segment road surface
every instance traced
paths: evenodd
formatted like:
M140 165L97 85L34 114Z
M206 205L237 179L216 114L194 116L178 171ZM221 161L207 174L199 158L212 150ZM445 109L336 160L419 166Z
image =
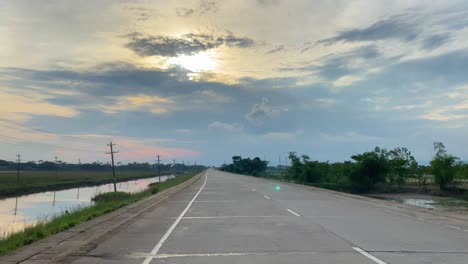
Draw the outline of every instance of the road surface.
M73 264L115 263L153 264L157 263L200 264L239 264L312 263L337 264L432 263L468 264L468 227L466 222L451 220L431 214L412 214L411 210L395 208L364 200L351 198L322 191L315 191L288 184L282 184L272 181L208 170L201 179L187 189L175 195L137 220L127 225L87 254L74 260Z

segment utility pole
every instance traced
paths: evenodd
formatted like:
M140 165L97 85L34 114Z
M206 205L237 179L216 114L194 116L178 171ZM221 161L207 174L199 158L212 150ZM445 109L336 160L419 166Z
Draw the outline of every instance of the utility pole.
M113 148L116 144L112 143L112 141L109 142L111 143L106 145L110 147L110 152L106 152L106 154L110 154L111 156L112 168L113 178L114 192L117 192L116 181L115 173L114 156L115 153L119 153L119 151L114 151Z
M158 171L159 183L161 183L161 179L160 168L160 156L158 153L157 157Z
M20 170L21 156L19 152L17 155L17 183L19 183L20 177Z
M58 162L58 158L56 154L54 158L55 159L56 169L55 173L56 171L56 179L58 179L58 168L59 170L58 166L59 168Z

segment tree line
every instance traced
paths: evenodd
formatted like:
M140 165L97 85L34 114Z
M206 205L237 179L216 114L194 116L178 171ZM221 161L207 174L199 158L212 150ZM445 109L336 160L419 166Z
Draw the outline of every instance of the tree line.
M76 171L80 170L85 171L107 171L112 168L110 163L95 162L87 163L69 163L60 161L56 162L39 160L40 161L34 161L22 162L19 164L22 171L50 171L55 170L72 171ZM160 164L160 170L164 172L184 172L201 171L207 167L200 165L188 165L177 163L175 164ZM146 171L157 170L158 166L157 164L132 162L134 163L122 164L117 162L118 170L133 170ZM0 160L0 170L5 170L12 171L18 169L18 163L14 161Z
M457 179L468 178L468 164L463 164L459 158L448 153L442 142L434 142L434 155L429 166L420 165L409 150L404 147L398 147L390 150L378 147L373 150L351 156L351 160L342 162L331 163L311 160L309 156L305 155L300 156L295 152L289 152L290 165L280 177L297 183L314 185L322 187L344 191L359 192L371 192L376 186L381 185L400 187L410 179L415 180L421 185L426 186L429 176L442 189L454 186ZM258 176L268 176L267 170L268 162L257 157L253 159L244 159L240 156L234 156L232 164L222 166L220 170L236 173Z
M244 159L240 156L232 156L232 164L226 165L228 164L223 164L219 170L235 173L256 176L262 176L266 169L268 165L268 161L262 161L260 158L256 157L252 159L248 158Z

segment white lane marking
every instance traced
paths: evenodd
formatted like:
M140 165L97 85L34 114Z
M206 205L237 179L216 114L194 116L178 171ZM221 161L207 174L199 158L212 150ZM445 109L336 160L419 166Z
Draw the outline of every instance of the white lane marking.
M255 189L250 189L255 192L257 190Z
M362 249L358 247L351 247L355 250L361 254L365 256L370 259L379 264L387 264L387 263L383 261L368 253Z
M444 225L447 227L462 231L468 232L468 230L458 227L450 225Z
M301 216L299 214L290 209L286 209L287 211L296 216Z
M198 217L184 217L181 219L219 219L236 218L272 218L285 217L283 216L202 216ZM173 217L172 219L174 219Z
M238 200L197 200L193 202L196 203L213 203L230 202L242 202ZM187 203L191 201L187 200L172 200L168 202L177 203Z
M159 250L181 220L185 215L191 206L192 204L199 195L205 186L207 182L208 175L206 171L205 174L205 179L204 183L196 194L184 210L174 222L167 231L161 239L152 250L150 254L152 255L156 255L157 254ZM149 264L153 258L154 257L148 257L141 263L144 264Z
M269 199L267 200L271 200L271 198L265 195L264 194L264 198Z
M194 257L202 257L225 256L260 256L283 255L315 255L320 253L318 252L298 252L294 251L288 252L274 252L242 252L220 253L193 253L185 254L181 253L169 254L149 255L148 253L134 253L128 256L131 258L151 257L155 259L175 258Z

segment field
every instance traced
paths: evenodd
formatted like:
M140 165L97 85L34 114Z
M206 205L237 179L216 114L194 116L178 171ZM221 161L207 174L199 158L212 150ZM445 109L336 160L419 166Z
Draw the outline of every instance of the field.
M156 193L174 186L186 181L196 175L196 173L192 173L179 176L156 185L151 186L141 192L133 194L119 193L121 192L113 193L113 192L104 194L97 197L95 206L78 209L70 213L59 216L49 222L38 223L36 226L29 227L21 232L13 234L0 241L0 255L3 255L25 245L27 245L46 237L68 229L81 223L92 219L115 210L124 206L142 199Z
M57 190L76 187L97 185L112 182L112 171L60 171L57 173L54 171L26 171L24 172L20 172L20 179L17 183L17 176L16 172L0 172L0 198L37 192L53 190ZM117 171L116 174L117 181L124 181L141 178L157 176L157 172L151 171Z

